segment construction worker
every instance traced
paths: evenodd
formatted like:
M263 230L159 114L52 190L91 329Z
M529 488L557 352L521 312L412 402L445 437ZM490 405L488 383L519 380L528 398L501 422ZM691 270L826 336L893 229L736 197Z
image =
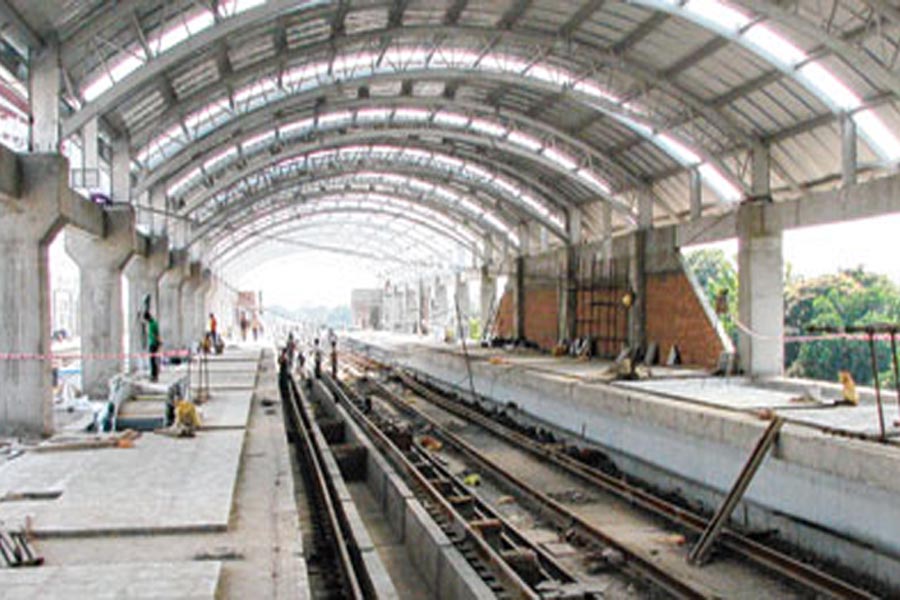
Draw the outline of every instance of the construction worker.
M319 339L315 337L313 350L314 360L314 377L318 379L321 375L322 351L319 345Z
M157 354L162 342L159 335L159 326L157 321L148 310L144 314L144 320L147 326L147 337L148 349L150 353L150 380L154 382L158 381L159 371L159 355Z
M333 378L337 380L337 368L338 358L336 345L337 341L336 337L332 337L331 342L331 351L330 355L331 361L331 373Z

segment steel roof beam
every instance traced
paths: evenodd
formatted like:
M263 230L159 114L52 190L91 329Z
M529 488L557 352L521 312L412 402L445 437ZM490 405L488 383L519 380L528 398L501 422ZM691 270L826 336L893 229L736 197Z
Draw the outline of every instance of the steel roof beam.
M388 36L398 35L409 36L421 35L444 41L452 39L454 34L486 36L490 39L508 40L518 47L539 46L548 49L559 50L558 37L538 32L498 31L482 27L444 27L406 26L401 28L377 30L298 47L286 55L258 62L234 73L231 79L244 80L279 63L329 50L334 54L337 50L349 47L356 48L368 41L380 43ZM701 115L730 137L743 137L747 136L729 118L677 84L660 80L659 74L644 66L605 50L587 47L579 43L578 49L558 56L583 67L586 62L597 67L616 69L683 102L692 111ZM99 97L64 121L64 135L70 135L79 129L91 116L112 110L121 102L142 87L156 75L177 64L169 57L211 30L207 30L198 34L134 72ZM197 108L215 92L209 88L228 84L227 80L204 88L185 101L185 113ZM461 78L490 78L490 73L471 70L459 70L451 76ZM510 78L513 83L530 87L539 83L522 77ZM449 72L437 69L422 72L426 76ZM607 108L613 111L622 111L621 107L610 104ZM558 86L546 86L550 92L559 92ZM233 17L220 25L231 24ZM407 70L407 76L419 73ZM595 97L589 103L599 103ZM665 124L658 124L660 128L665 128ZM206 46L197 46L196 51Z
M428 170L449 176L454 181L461 180L468 186L487 191L490 197L497 200L503 206L524 220L532 219L540 223L556 236L563 240L568 239L568 235L563 229L528 207L498 194L496 189L491 187L486 183L461 178L458 173L440 171L429 163L425 165L408 165L412 173L420 174ZM210 191L190 199L190 203L185 206L184 214L188 214L200 208L208 202L214 201L217 194L228 189L251 174L262 171L288 157L300 156L313 150L329 149L319 144L312 144L304 151L287 156L268 156L250 166L247 172L236 174L215 183ZM522 189L530 191L546 202L547 197L542 194L541 186L522 173L518 180L511 178L514 183L518 183ZM404 173L397 161L389 161L391 172ZM430 152L436 152L435 147L406 146ZM351 171L372 170L367 166L352 166ZM371 163L383 163L384 159L372 158ZM332 147L339 148L347 144L340 144ZM292 179L296 180L296 175L291 175ZM523 180L526 185L520 185Z
M235 205L226 207L222 214L201 224L192 237L204 237L219 229L226 228L237 221L232 218L246 216L250 207L271 202L272 206L291 205L301 206L310 201L318 200L324 197L334 197L340 190L329 189L304 194L298 198L279 198L279 194L298 188L298 181L289 181L277 187L265 190L263 194L245 198ZM457 223L461 227L470 231L476 236L489 232L498 238L512 241L505 232L477 216L472 215L452 204L443 202L437 197L432 198L425 193L417 194L411 190L401 190L396 188L388 191L375 190L370 193L391 197L400 202L404 202L413 206L421 206ZM365 194L370 185L363 185L356 189L350 187L349 191L355 194ZM251 218L259 218L260 214L252 213ZM305 183L314 184L320 180L314 180ZM481 204L477 199L472 203Z
M251 227L259 220L250 217L213 237L195 238L189 243L188 247L202 240L214 245L227 241L217 256L229 253L234 247L239 245L255 232L276 229L281 225L297 224L324 215L364 215L368 217L389 217L395 220L411 223L428 231L428 236L437 236L465 248L477 252L478 243L471 243L467 240L424 220L413 214L392 210L377 209L373 207L341 207L313 208L308 211L297 211L290 205L276 207L264 216L274 216L281 219L257 228ZM425 239L421 241L426 247L436 248ZM383 228L384 224L372 224L373 227L379 230ZM228 235L233 235L237 240L228 240Z

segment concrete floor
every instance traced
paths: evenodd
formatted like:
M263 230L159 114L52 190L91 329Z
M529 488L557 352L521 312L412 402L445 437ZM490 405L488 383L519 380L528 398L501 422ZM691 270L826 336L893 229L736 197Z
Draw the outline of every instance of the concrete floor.
M135 448L29 454L0 466L0 495L29 483L64 491L57 501L0 503L0 511L10 510L21 519L29 514L24 505L30 505L36 551L45 557L48 566L20 571L0 569L0 598L14 597L13 590L30 590L24 597L209 598L308 598L305 564L296 508L293 498L293 481L271 356L261 362L259 383L252 392L216 392L203 409L227 417L230 428L200 431L194 439L174 439L147 433L135 442ZM107 582L101 594L80 586L86 578L104 582L108 573L119 573L123 583ZM240 354L240 361L230 363L252 368L260 352ZM65 526L70 528L64 537L43 534ZM34 583L23 583L22 575L36 578ZM128 575L135 572L151 573L153 577ZM160 563L173 563L175 567L156 567ZM111 535L116 530L130 535Z
M661 395L667 398L721 409L753 412L769 408L794 423L822 429L857 434L876 435L880 432L877 411L871 390L862 389L860 406L833 406L831 399L822 405L797 401L807 387L830 398L840 397L835 385L803 380L782 380L778 382L754 382L742 377L721 378L709 376L705 371L695 368L654 366L650 368L650 378L637 381L613 381L610 371L612 361L600 360L581 361L568 357L554 357L529 350L509 351L497 348L484 348L474 345L466 348L472 362L489 362L497 371L522 369L547 375L560 381L584 383L609 382L616 386ZM355 333L354 338L402 354L425 348L435 352L459 356L463 347L413 335L365 331ZM884 390L883 397L886 433L900 439L900 412L894 390Z
M631 382L627 381L615 382L616 386L658 394L692 403L727 409L746 411L757 411L761 409L770 409L792 422L830 430L871 435L878 435L880 430L877 406L868 394L862 396L859 406L839 405L835 406L831 400L820 403L802 399L803 391L800 386L790 391L778 389L743 378L705 378L673 379L662 378ZM886 431L890 435L900 435L900 416L895 395L886 392L883 396L883 407ZM820 387L816 382L808 381L806 387L816 390Z

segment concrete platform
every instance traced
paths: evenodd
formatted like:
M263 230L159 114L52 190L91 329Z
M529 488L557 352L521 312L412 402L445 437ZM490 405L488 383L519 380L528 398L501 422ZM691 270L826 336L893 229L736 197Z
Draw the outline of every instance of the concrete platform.
M47 560L45 566L22 571L0 570L0 597L81 598L309 598L309 590L288 448L278 395L272 354L258 364L259 376L255 389L221 393L205 406L204 422L213 430L201 430L195 438L176 439L149 433L136 440L134 448L29 453L0 464L0 497L9 491L61 491L57 500L0 503L0 521L6 528L17 528L30 516L36 552ZM245 363L261 353L255 348L233 364Z
M53 501L0 502L0 521L13 528L20 526L28 519L33 532L41 536L75 536L224 530L228 525L245 431L200 431L195 438L177 439L149 433L137 440L133 448L30 453L0 467L0 496L10 493L60 491L62 496Z
M189 563L144 563L101 565L50 566L28 569L0 569L0 598L7 600L30 600L36 598L44 600L98 600L126 598L142 599L215 600L220 580L222 563L217 561Z
M716 378L709 377L688 379L655 379L631 382L615 382L616 386L660 394L673 399L725 409L744 411L757 411L761 409L769 409L794 423L832 431L874 436L880 434L877 407L871 394L862 394L860 406L833 405L831 401L820 403L802 399L803 391L796 382L794 390L778 389L743 378ZM900 435L900 427L894 424L900 417L895 396L893 392L882 394L887 435ZM807 382L808 388L821 388L819 384Z

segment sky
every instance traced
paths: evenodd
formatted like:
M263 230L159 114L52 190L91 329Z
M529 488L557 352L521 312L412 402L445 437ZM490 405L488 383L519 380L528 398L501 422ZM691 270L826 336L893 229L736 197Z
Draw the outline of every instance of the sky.
M357 258L324 252L297 252L266 262L255 268L234 283L241 289L263 290L263 304L280 306L291 309L304 307L349 305L351 289L379 286L375 271L368 263Z

